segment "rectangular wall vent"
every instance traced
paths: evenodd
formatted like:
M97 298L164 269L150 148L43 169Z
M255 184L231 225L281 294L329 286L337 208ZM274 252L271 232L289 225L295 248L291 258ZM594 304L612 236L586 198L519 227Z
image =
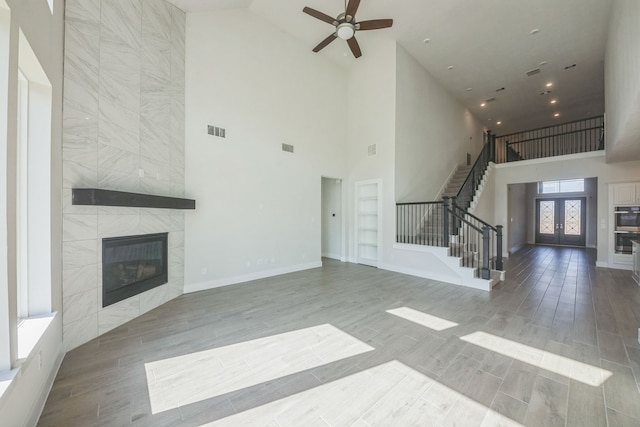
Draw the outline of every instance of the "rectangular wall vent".
M214 136L224 138L226 138L226 132L224 128L216 127L217 126L208 125L208 134Z
M294 147L295 146L283 143L282 144L282 151L293 153L294 151Z
M497 99L494 97L491 98L487 99L486 98L485 103L487 103L493 102Z
M377 148L376 144L373 144L368 146L368 156L372 156L377 154Z
M540 73L541 71L540 67L526 72L527 76L532 76Z

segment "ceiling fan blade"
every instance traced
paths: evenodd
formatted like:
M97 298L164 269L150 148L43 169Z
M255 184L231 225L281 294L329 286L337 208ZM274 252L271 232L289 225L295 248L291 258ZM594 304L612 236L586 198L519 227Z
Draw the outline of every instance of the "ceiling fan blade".
M314 9L308 7L304 7L303 12L308 14L320 20L335 26L336 24L337 26L337 21L332 17Z
M352 52L355 58L359 58L362 54L361 50L357 41L355 37L351 37L351 38L347 40L348 45Z
M386 28L393 26L393 19L377 19L375 20L369 20L360 22L355 26L359 30L372 30Z
M360 0L349 0L349 2L346 8L345 14L346 16L350 16L352 17L351 21L352 20L356 13L360 3Z
M313 50L313 52L318 52L328 45L337 38L336 34L335 33L330 35L317 45Z

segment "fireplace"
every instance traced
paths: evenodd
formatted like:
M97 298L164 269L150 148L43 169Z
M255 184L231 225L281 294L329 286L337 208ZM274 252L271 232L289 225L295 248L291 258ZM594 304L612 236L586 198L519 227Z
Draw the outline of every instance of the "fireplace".
M154 234L108 238L102 239L102 257L103 299L102 306L105 307L164 284L168 282L168 246L167 241L168 233Z

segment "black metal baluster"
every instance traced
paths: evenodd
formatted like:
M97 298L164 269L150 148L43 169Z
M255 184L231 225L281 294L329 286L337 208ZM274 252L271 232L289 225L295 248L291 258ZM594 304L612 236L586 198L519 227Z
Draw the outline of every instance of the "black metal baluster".
M503 249L502 250L503 240L503 225L497 225L496 228L497 229L496 234L496 240L497 238L496 247L497 256L496 265L496 270L503 271L503 257L502 253Z

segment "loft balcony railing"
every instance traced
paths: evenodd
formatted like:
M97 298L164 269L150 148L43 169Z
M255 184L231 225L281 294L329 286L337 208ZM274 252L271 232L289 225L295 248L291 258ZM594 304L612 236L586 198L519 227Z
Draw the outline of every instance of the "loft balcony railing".
M581 153L595 151L604 149L604 115L590 118L506 135L496 137L495 158L495 163L502 163Z

